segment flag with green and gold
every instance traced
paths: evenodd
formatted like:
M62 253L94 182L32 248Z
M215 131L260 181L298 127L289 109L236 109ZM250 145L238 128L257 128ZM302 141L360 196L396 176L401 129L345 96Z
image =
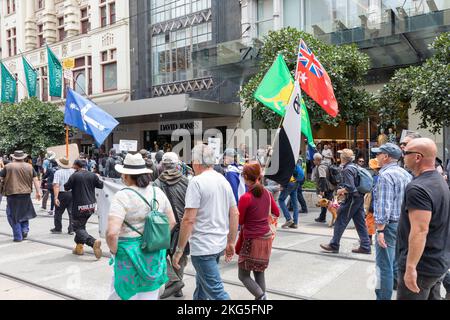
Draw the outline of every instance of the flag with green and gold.
M3 63L1 63L1 102L4 103L15 103L16 99L16 89L17 83L15 77L11 74Z
M286 112L285 108L288 103L294 88L294 80L288 68L282 55L280 53L271 67L266 74L255 92L254 96L257 100L283 118ZM304 100L302 98L301 103L302 122L301 127L302 132L308 140L308 144L315 148L309 116Z

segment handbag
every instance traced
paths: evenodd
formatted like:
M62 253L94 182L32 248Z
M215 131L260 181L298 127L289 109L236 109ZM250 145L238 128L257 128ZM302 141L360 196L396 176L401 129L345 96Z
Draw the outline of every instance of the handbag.
M140 232L125 220L124 222L128 227L142 236L141 249L145 252L152 252L169 249L171 242L171 234L169 220L166 214L158 211L159 205L156 199L156 191L153 185L153 194L152 205L138 192L134 189L128 188L122 190L130 190L134 192L151 208L145 219L144 232ZM154 207L158 204L158 207Z

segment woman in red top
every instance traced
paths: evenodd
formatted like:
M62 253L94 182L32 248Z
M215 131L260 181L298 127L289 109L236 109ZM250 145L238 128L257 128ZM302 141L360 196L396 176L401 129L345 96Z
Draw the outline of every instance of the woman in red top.
M270 192L265 189L261 183L261 167L258 163L245 165L243 171L243 176L248 187L248 192L243 195L239 200L239 223L242 229L239 241L241 241L241 248L238 246L239 261L239 279L251 293L255 296L256 300L266 300L264 271L268 267L272 246L272 234L269 224L269 211L278 218L280 214L279 209ZM255 280L250 277L251 270L254 274Z

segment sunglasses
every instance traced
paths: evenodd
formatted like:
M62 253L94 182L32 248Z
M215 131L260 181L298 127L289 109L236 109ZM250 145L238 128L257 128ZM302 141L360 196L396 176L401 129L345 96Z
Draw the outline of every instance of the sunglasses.
M413 151L402 151L403 156L405 156L411 154L420 154L423 158L424 156L422 153Z
M407 145L407 143L403 142L399 144L401 145L399 146L403 147Z
M364 163L366 161L362 160L359 160L358 163Z

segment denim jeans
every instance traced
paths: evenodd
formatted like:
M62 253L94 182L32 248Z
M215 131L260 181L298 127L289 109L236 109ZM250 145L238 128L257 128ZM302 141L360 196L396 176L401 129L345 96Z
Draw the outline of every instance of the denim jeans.
M196 271L196 288L193 296L193 300L231 300L223 285L218 266L221 253L203 256L192 256L191 259L193 265Z
M298 183L297 194L297 198L300 205L302 211L304 212L308 212L308 208L305 200L303 195L302 184Z
M23 240L23 234L29 232L29 221L17 222L19 223L14 224L9 206L7 205L6 209L7 219L13 231L13 234L14 240L20 241Z
M337 218L335 223L334 230L334 234L332 239L329 245L334 249L339 250L341 238L350 221L353 220L356 229L361 243L361 248L368 251L371 251L371 247L367 229L365 221L363 204L364 204L364 196L348 196L349 197L345 202L339 209Z
M376 258L377 286L375 290L377 300L392 300L394 281L397 271L398 273L395 254L396 248L397 231L398 223L390 223L385 226L384 237L387 248L382 248L375 240Z
M289 221L293 220L294 224L298 224L298 216L299 212L297 198L297 185L296 181L295 183L290 182L281 192L279 199L279 205L287 221ZM285 201L289 195L290 196L290 200L293 208L293 217L292 219L285 202Z

